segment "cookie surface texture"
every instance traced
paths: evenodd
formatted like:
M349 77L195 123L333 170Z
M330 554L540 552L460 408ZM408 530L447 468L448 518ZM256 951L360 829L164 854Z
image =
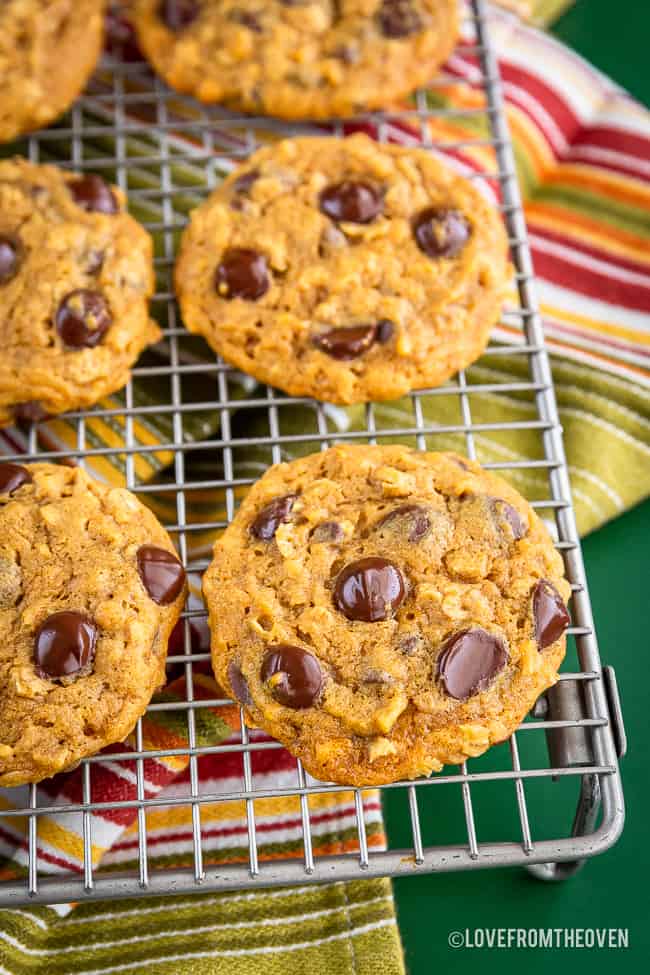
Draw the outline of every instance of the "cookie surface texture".
M99 484L78 468L43 463L24 465L1 462L0 473L0 786L11 786L37 781L74 766L79 760L127 737L164 679L168 637L182 609L186 577L168 536L153 514L128 491Z
M415 452L403 446L342 446L271 468L250 490L234 520L217 543L203 583L212 634L212 664L220 685L244 706L247 720L277 738L319 779L362 786L418 777L476 755L511 735L544 690L554 683L564 655L570 588L547 530L526 501L503 480L456 454Z
M291 394L340 403L395 399L411 390L438 385L481 355L501 308L509 268L505 232L499 214L474 186L425 150L380 145L361 134L346 138L296 138L260 150L224 181L192 215L183 237L174 277L184 322L189 331L200 333L225 360L257 378Z
M19 158L0 162L0 420L0 425L90 406L105 395L123 387L130 377L130 368L146 345L158 340L160 332L149 316L148 301L154 290L152 240L146 231L126 212L124 195L97 175L65 173L53 166L34 164Z
M135 0L132 14L141 47L157 72L175 89L191 94L205 102L222 102L245 111L292 119L348 116L362 110L384 108L429 81L454 48L458 34L457 0L161 0Z
M105 0L4 0L0 5L0 142L7 142L22 134L47 125L63 113L84 88L100 56L104 35L103 21Z

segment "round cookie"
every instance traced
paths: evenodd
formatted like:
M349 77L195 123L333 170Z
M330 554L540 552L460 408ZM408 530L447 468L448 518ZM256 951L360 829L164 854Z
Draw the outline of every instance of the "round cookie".
M0 142L7 142L22 134L49 124L66 110L85 86L96 65L102 49L105 0L4 0L0 5Z
M394 399L414 389L438 385L481 355L500 310L509 269L506 236L499 214L470 183L425 150L380 145L362 134L343 139L310 137L286 140L258 151L193 213L183 236L174 279L186 328L201 334L224 359L246 372L289 393L339 403Z
M361 786L417 777L477 755L511 735L542 691L554 683L564 654L569 586L547 530L525 500L504 481L454 453L418 453L402 446L341 446L272 468L250 490L235 518L218 542L203 584L212 635L212 664L219 683L244 706L247 721L276 737L319 779Z
M38 781L77 764L80 759L128 736L155 691L164 683L167 641L184 603L185 575L168 536L151 511L144 507L132 493L95 482L80 468L40 463L23 466L0 462L0 787Z
M457 0L222 0L135 0L131 11L140 45L157 72L175 89L193 94L203 102L221 102L246 111L292 119L348 116L364 110L384 108L429 81L454 48L458 34Z
M94 174L77 175L17 158L0 162L0 348L0 426L89 406L127 383L131 367L144 347L160 338L159 330L149 317L148 300L154 289L152 242L147 232L126 212L124 195Z

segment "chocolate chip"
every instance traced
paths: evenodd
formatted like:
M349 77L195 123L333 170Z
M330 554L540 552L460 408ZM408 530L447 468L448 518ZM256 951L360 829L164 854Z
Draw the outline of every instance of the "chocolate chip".
M377 327L371 324L340 328L334 328L318 334L313 337L313 342L315 346L333 358L339 360L350 360L358 357L370 348L376 339Z
M377 188L366 182L354 180L345 180L327 187L321 192L319 199L319 205L322 212L333 220L339 222L349 222L363 224L369 223L383 212L383 196Z
M20 425L29 425L41 422L49 416L47 412L38 401L28 401L23 403L17 404L13 407L13 414L15 422Z
M121 61L130 62L136 62L144 60L142 53L138 45L134 29L127 19L116 10L108 9L105 19L106 33L106 49Z
M246 27L252 31L258 33L262 33L262 27L260 21L252 12L238 9L234 9L229 14L229 19L234 22Z
M246 706L253 705L253 699L251 695L248 683L239 666L232 660L227 669L227 675L230 686L234 696L239 703Z
M382 0L378 14L378 21L382 34L388 38L395 39L405 37L422 30L423 25L420 17L411 0Z
M119 205L112 191L106 182L98 175L90 173L68 182L68 187L76 203L83 209L90 212L100 212L106 214L113 214L119 212Z
M331 51L331 56L339 60L348 65L355 64L359 59L359 52L358 48L348 44L340 44Z
M264 541L270 541L275 535L277 529L281 523L286 522L297 498L297 494L289 494L274 499L262 508L250 526L250 533L255 537Z
M158 15L160 18L170 30L175 32L180 31L191 24L197 17L199 13L199 5L197 0L162 0L158 8Z
M106 301L101 293L87 289L78 289L66 295L62 300L56 313L55 323L58 334L66 345L72 348L95 347L101 342L112 323L112 317Z
M415 217L412 223L412 229L418 247L428 256L434 258L452 258L458 255L466 244L470 234L470 227L464 216L456 210L432 207L423 211Z
M145 589L154 602L160 605L167 605L175 601L183 589L186 576L184 568L175 554L159 547L148 545L142 545L137 552L137 564L140 577Z
M384 344L388 342L393 336L395 330L395 326L393 322L387 319L382 319L377 323L376 330L376 339L379 343Z
M405 504L394 509L381 519L377 526L379 531L386 530L407 537L410 542L417 543L427 536L433 527L429 511L425 506L414 504Z
M234 180L231 186L234 193L241 194L246 194L261 175L259 169L254 168L242 174Z
M0 235L0 285L5 284L11 280L17 272L20 265L21 255L21 248L17 238L13 236Z
M257 300L266 293L270 285L267 263L265 256L252 249L242 248L231 248L224 253L215 273L215 287L220 296L228 299L241 298L248 300Z
M518 511L511 505L502 499L494 499L493 506L495 513L503 519L508 525L512 533L515 540L519 540L527 534L528 530L528 526Z
M341 525L334 521L328 521L316 526L311 533L311 540L318 543L327 543L334 544L342 541L344 535L344 531Z
M401 604L406 594L406 586L399 568L388 560L378 557L367 557L348 565L339 573L334 586L334 604L349 620L356 621L373 622L385 620L392 617Z
M283 644L270 647L264 657L261 669L261 680L268 685L273 698L279 703L293 709L304 709L313 706L319 698L323 682L323 675L318 661L312 654L297 646Z
M509 656L502 640L479 627L460 631L451 637L442 645L437 662L437 674L446 693L454 699L463 701L489 687L508 662Z
M533 589L532 603L535 633L535 637L540 651L555 643L563 634L570 623L570 617L561 596L555 587L548 580L540 580Z
M32 482L32 476L28 469L24 466L8 462L0 463L0 495L10 495L24 484Z
M34 657L37 671L41 677L53 679L72 676L87 667L93 661L98 631L96 624L86 614L70 611L62 611L53 614L46 619L35 632Z

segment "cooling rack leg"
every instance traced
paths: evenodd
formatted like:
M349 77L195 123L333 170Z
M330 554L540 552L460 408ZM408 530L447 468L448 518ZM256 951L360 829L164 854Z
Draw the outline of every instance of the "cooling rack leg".
M594 832L601 803L600 781L597 775L582 775L580 795L572 830L572 836L576 837L590 834ZM546 882L559 882L565 880L574 875L582 868L587 860L581 859L573 861L553 862L528 865L526 869L530 874Z

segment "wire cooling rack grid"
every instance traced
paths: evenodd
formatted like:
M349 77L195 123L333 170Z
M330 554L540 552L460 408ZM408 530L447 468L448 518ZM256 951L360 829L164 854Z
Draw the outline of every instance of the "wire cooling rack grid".
M495 171L471 176L499 184L520 302L507 312L508 323L522 328L521 342L513 346L493 345L485 352L491 362L506 354L527 363L528 375L522 382L473 383L461 372L453 385L412 394L412 424L398 430L380 428L372 404L366 408L366 430L346 434L330 430L325 407L308 400L284 398L269 388L244 400L233 397L230 369L204 351L200 359L186 355L186 336L173 299L172 272L177 236L186 219L176 206L179 194L195 205L206 188L191 175L198 165L212 186L232 159L247 155L256 145L256 133L301 130L266 119L237 119L217 109L205 109L168 91L142 64L106 57L97 78L60 125L29 138L28 153L35 162L50 158L54 142L63 165L107 173L129 194L130 205L150 211L147 227L163 241L157 262L160 287L153 306L164 325L166 360L136 368L137 382L169 380L169 399L157 407L140 405L129 383L123 407L93 412L123 425L124 445L114 448L88 443L85 413L70 414L78 429L76 450L43 450L35 426L30 430L28 459L76 459L115 454L124 458L128 488L142 495L153 489L136 476L136 455L165 448L173 452L174 479L163 488L176 496L176 516L169 528L188 567L200 572L208 561L188 561L189 534L221 523L188 523L186 508L196 490L225 487L228 519L234 514L236 488L252 479L237 476L238 452L252 447L267 450L269 463L281 460L283 445L317 440L323 448L335 440L385 441L399 434L434 450L440 437L462 434L468 456L480 459L480 434L510 429L534 430L543 448L543 459L485 464L493 469L541 469L547 472L549 496L531 502L555 523L558 542L573 589L571 634L575 641L557 686L543 698L507 746L505 767L491 768L483 757L423 780L393 784L383 790L391 810L402 807L411 831L402 844L375 851L367 843L361 791L355 791L357 854L313 857L309 794L341 791L343 787L314 783L297 767L295 788L258 790L252 773L251 754L265 744L250 739L242 721L242 744L206 748L197 744L196 717L199 708L227 703L193 699L193 666L208 657L191 651L189 620L198 610L185 612L185 653L170 657L170 663L184 666L188 700L177 708L187 717L190 794L171 801L192 807L194 866L189 869L149 868L146 811L171 802L163 797L145 798L143 760L168 753L143 750L141 725L136 729L137 752L123 753L123 760L135 761L138 798L116 804L137 810L139 869L131 873L104 874L91 866L91 812L103 805L91 802L92 772L101 755L83 763L83 801L60 810L83 812L84 874L47 875L36 858L39 817L56 809L37 803L36 787L31 788L29 806L12 812L28 818L29 870L23 880L0 883L0 904L11 905L256 886L522 864L552 880L575 870L581 860L610 846L621 832L624 814L617 758L625 749L613 671L601 668L574 516L552 380L535 297L531 262L496 58L489 42L485 0L473 0L465 9L464 37L457 53L475 56L480 67L466 83L485 95L483 105L467 109L439 108L421 91L411 112L363 118L384 138L390 125L419 126L429 145L428 119L470 116L487 123L489 138L475 141L494 148ZM256 838L255 799L284 795L299 796L304 850L298 859L259 862ZM201 806L229 799L246 801L249 863L205 866L202 847ZM501 424L472 422L472 397L485 393L531 394L537 406L537 418ZM242 755L242 788L226 796L201 792L198 756L233 749ZM490 786L499 789L504 812L514 805L515 832L502 839L481 836L481 792ZM134 419L152 411L171 418L169 443L145 448L134 439ZM436 814L441 789L460 792L463 835L450 843ZM192 477L186 468L190 446L219 454L224 475L220 480ZM219 415L219 431L210 439L190 444L185 434L193 412L208 408ZM458 405L458 422L442 425L425 421L425 406L430 397L453 397ZM565 823L553 836L536 836L534 797L542 806L557 803ZM283 433L283 419L295 404L314 410L315 428L303 433ZM264 412L266 433L247 435L246 416ZM568 777L577 785L578 803L573 829L569 824L575 801L560 786ZM187 393L201 379L211 383L211 396L205 401ZM137 137L149 134L156 141L141 144ZM177 706L158 702L152 709Z

